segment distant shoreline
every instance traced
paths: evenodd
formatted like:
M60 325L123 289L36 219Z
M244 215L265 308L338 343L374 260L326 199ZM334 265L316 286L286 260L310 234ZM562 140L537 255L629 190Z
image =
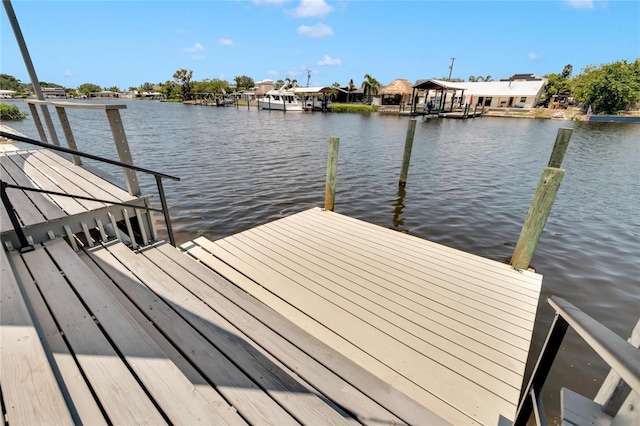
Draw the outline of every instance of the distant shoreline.
M640 122L640 110L636 111L632 111L628 114L598 116L593 114L591 119L578 108L571 107L567 109L535 108L536 109L526 110L510 108L494 108L485 110L484 116L489 117L521 118L532 119L545 119L599 122L619 122L636 123ZM89 98L85 99L67 98L47 98L52 102L58 101L65 102L71 100L78 100L83 102L108 101L141 101L158 100L156 99L135 99L113 98ZM0 102L24 102L28 100L24 98L3 98ZM193 105L198 105L193 101L186 101L182 104ZM395 114L395 111L382 111L384 115ZM239 101L238 106L247 106L246 101ZM398 110L397 115L407 115L402 111ZM254 106L253 102L249 107L257 107L257 102ZM369 113L380 113L380 111L372 111Z

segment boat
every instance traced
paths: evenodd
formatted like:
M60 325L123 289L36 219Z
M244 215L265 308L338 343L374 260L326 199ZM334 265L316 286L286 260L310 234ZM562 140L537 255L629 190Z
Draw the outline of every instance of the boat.
M304 111L304 106L299 97L292 91L284 88L279 89L272 89L265 93L262 97L258 98L258 102L259 108L272 110L293 111Z

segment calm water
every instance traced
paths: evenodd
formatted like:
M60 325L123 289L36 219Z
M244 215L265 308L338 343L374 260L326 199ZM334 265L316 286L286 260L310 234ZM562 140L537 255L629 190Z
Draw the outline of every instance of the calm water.
M134 160L138 165L182 177L180 182L165 181L175 232L180 243L203 234L215 240L323 203L328 143L329 136L340 136L336 211L357 218L500 261L510 257L543 168L547 163L559 127L575 128L563 165L567 172L531 265L545 277L532 351L537 356L554 314L545 299L552 294L565 298L627 339L640 314L640 130L639 124L579 123L564 121L489 118L466 120L418 120L407 187L399 191L398 180L408 119L381 115L288 113L229 108L216 108L147 101L120 101L128 106L122 113ZM556 417L560 385L592 397L609 369L570 331L545 389L547 412ZM104 112L68 110L79 149L117 159ZM20 123L7 124L29 135L36 135L30 118ZM154 182L140 178L145 192L154 192Z

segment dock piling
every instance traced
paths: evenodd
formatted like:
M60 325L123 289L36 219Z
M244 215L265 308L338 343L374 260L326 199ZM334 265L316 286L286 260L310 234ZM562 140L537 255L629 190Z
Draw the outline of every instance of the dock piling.
M523 226L510 263L516 269L527 269L532 258L550 212L565 171L560 168L573 131L573 129L565 128L560 128L557 135L548 165L543 172Z
M416 118L409 119L409 123L406 136L402 167L399 182L399 186L404 187L406 186L412 148L416 125Z
M560 128L557 135L549 162L548 167L560 168L567 148L572 135L573 129L567 128Z
M334 210L335 200L335 194L337 171L339 141L339 137L330 137L329 144L329 150L327 166L327 170L325 194L325 210L332 211Z
M542 174L531 205L524 223L510 263L514 268L521 269L527 269L529 266L550 212L565 172L563 169L549 167L545 167Z

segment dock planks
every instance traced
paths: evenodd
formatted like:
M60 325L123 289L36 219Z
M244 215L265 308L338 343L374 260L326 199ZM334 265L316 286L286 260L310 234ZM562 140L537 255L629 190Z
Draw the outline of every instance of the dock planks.
M19 150L0 153L1 173L3 180L9 183L37 189L41 189L70 194L112 200L116 202L131 202L137 199L120 188L98 177L79 166L74 165L69 161L46 149L38 149L26 151ZM89 211L104 208L106 204L93 201L81 200L76 200L72 198L13 189L9 189L8 194L23 225L28 226L46 222ZM11 226L10 222L2 220L2 232L10 230Z
M101 244L77 253L61 238L35 245L35 250L23 253L12 251L2 276L3 308L11 292L5 291L5 283L13 279L17 293L24 295L31 310L25 310L25 318L33 318L32 340L40 350L40 363L44 370L54 371L40 380L52 405L67 417L58 416L57 424L250 424L257 425L320 424L326 425L447 424L444 420L316 339L215 272L164 242L134 252L118 241ZM2 372L3 406L12 406L5 414L9 424L20 423L18 412L39 412L38 400L34 398L14 398L22 386L12 380L14 375ZM3 309L2 350L13 354L22 347L5 337L7 328L5 317L11 311ZM30 365L17 357L11 367L21 372ZM26 380L37 382L34 371L26 371ZM27 417L29 424L38 421Z
M320 209L313 209L213 242L200 238L182 246L185 250L321 340L393 386L455 424L468 423L496 424L501 416L512 420L516 409L534 323L542 277L527 271L518 271L506 265Z
M52 405L62 410L60 423L104 423L245 424L419 424L494 424L513 418L525 369L542 276L328 211L311 209L214 242L201 237L182 246L182 251L161 242L133 252L119 241L97 244L76 254L61 238L36 245L36 250L3 258L2 295L20 295L25 298L24 323L31 319L33 340L46 375L38 383L59 400ZM11 374L2 372L2 394L6 405L17 396ZM32 412L39 400L22 401L6 413L11 424L21 412ZM2 352L22 350L3 334ZM59 177L64 174L67 162L57 164ZM14 290L5 290L5 283L13 283ZM3 333L7 328L3 309ZM84 190L93 191L87 182Z

